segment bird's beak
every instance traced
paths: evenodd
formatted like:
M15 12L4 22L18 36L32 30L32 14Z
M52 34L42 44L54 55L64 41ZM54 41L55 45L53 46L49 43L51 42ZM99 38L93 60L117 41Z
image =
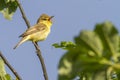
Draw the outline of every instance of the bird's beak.
M50 19L51 20L54 16L51 16Z

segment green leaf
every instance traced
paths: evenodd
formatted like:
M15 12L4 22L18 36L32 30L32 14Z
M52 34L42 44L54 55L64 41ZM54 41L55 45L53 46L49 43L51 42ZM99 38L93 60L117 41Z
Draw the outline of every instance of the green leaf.
M11 76L10 75L6 73L4 61L0 58L0 80L12 80Z
M5 7L6 9L6 5L5 0L0 0L0 11L4 10Z
M0 0L0 11L6 19L11 20L13 15L17 9L17 5L18 6L15 0Z
M119 37L117 29L116 29L112 23L107 21L108 22L106 22L102 24L97 24L95 30L95 31L99 36L102 42L102 44L104 47L104 54L103 54L106 58L111 59L115 60L113 61L118 61L117 58L119 54L118 55L119 51L118 53L119 49Z
M73 42L69 41L68 42L66 41L62 41L60 44L56 43L52 44L52 46L54 46L56 48L60 48L65 49L74 48L76 46Z
M91 76L93 77L92 80L99 80L97 79L102 80L106 80L106 75L105 71L103 70L104 71L99 71L93 74L95 75ZM107 80L111 80L109 79L108 79Z
M5 76L7 80L12 80L11 76L8 74L5 75Z
M116 71L120 69L119 67L120 65L119 59L120 57L120 39L119 34L117 30L114 25L110 22L105 22L101 24L97 24L94 30L92 31L86 30L82 30L79 35L74 38L75 42L73 47L73 44L72 47L69 48L67 42L62 42L59 44L57 44L57 43L52 46L55 46L56 48L60 48L68 50L67 51L63 56L60 61L58 69L59 72L58 77L59 80L70 80L74 79L78 76L82 78L84 78L84 80L98 80L98 79L102 80L106 80L106 75L107 75L105 71L106 71L111 67L113 70L113 72L118 72ZM111 77L113 75L108 75L108 77Z
M7 80L5 77L6 71L5 70L5 66L3 61L0 57L0 80Z
M5 65L2 59L0 57L0 74L5 75L6 73L5 69Z
M93 31L88 31L85 30L81 31L81 32L79 36L75 38L75 43L81 47L85 48L85 49L88 53L89 54L91 54L92 51L93 55L96 55L100 57L102 56L102 53L99 53L103 51L103 44L102 46L101 41L98 35ZM89 53L89 52L90 52L91 53Z

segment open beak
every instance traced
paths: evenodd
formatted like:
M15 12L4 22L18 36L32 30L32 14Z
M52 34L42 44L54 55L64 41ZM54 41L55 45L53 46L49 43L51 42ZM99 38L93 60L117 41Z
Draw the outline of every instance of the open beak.
M55 16L51 16L50 19L51 19Z
M48 19L50 20L55 16L52 16Z

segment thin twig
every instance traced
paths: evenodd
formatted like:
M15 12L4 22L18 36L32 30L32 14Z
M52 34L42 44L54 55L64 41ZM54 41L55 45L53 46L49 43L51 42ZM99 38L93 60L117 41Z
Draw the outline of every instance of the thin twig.
M18 80L22 80L18 73L16 71L9 63L6 58L5 58L1 52L0 51L0 56L4 62L13 73L16 77Z
M40 48L37 43L34 43L33 41L34 47L35 45L37 55L39 59L41 62L41 64L44 76L45 80L48 80L48 77L45 64L44 61L44 60L41 54Z
M41 64L44 76L45 80L48 80L48 77L45 65L44 60L41 54L40 48L37 43L34 43L33 41L34 47L35 45L37 55ZM29 22L26 17L23 9L19 1L20 0L16 0L17 3L21 12L23 18L26 23L27 27L30 28L30 26Z
M20 0L16 0L17 3L21 13L24 20L27 26L27 28L30 28L30 24L26 17L26 16L22 7L20 2L18 1Z

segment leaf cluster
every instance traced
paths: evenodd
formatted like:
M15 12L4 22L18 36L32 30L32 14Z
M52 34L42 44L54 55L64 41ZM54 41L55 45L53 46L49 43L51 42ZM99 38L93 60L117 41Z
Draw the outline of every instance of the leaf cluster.
M0 58L0 80L13 80L11 76L6 72L5 67L4 61ZM15 79L14 78L14 80L15 80ZM16 78L16 80L17 80L17 79Z
M17 5L18 6L15 0L0 0L0 11L6 19L10 19L8 20L12 19L13 14L14 14L17 9Z
M110 22L106 21L106 22L100 24L96 24L95 29L92 31L86 30L82 30L79 35L74 38L74 43L70 42L64 42L66 41L59 43L61 44L56 43L52 45L56 47L56 48L60 48L68 50L67 51L62 57L60 61L58 69L59 69L58 80L119 80L120 78L120 41L119 33L118 32L114 25Z

